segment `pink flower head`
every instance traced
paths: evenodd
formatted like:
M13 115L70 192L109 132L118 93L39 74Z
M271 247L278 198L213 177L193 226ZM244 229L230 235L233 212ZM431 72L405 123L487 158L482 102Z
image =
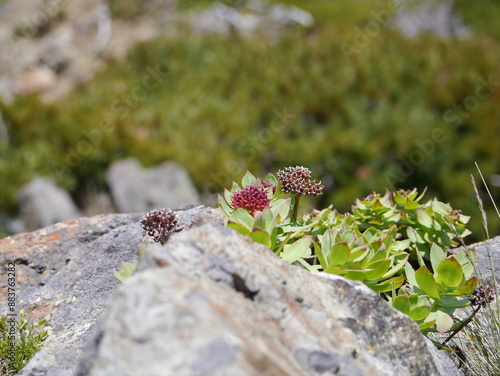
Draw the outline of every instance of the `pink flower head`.
M250 213L248 214L254 215L256 211L261 211L269 207L270 201L271 201L268 197L267 187L264 184L268 185L270 187L271 185L267 183L262 183L262 186L254 185L250 185L233 194L231 198L231 205L236 208L240 208L244 209Z

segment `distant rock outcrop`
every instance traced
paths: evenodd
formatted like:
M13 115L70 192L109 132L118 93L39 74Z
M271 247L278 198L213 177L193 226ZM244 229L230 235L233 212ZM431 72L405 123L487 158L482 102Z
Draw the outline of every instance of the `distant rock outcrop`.
M333 375L462 375L420 332L412 320L395 310L361 283L325 274L314 274L279 259L269 250L225 227L214 209L196 207L179 213L181 224L188 229L197 221L196 227L176 233L163 247L151 242L137 222L140 215L104 215L61 223L37 231L1 239L0 250L7 260L15 260L17 267L18 309L23 308L36 317L46 317L53 330L46 344L18 375L82 376L117 375ZM141 243L146 245L146 256L140 261L138 273L120 286L111 272L119 269L120 261L137 262L136 249ZM0 300L5 301L6 275L3 269L0 275Z
M454 0L416 0L400 1L397 14L393 25L408 37L416 37L422 33L428 32L440 37L466 37L472 34L470 30L454 12Z
M29 231L48 226L55 223L79 217L81 214L68 192L57 185L54 181L44 178L37 178L22 187L17 196L17 201L20 208L21 216L25 229Z
M198 195L186 170L174 162L169 161L147 169L143 168L135 158L128 158L113 163L107 170L107 181L110 188L115 205L119 212L124 213L147 211L156 208L179 208L199 204L200 200Z

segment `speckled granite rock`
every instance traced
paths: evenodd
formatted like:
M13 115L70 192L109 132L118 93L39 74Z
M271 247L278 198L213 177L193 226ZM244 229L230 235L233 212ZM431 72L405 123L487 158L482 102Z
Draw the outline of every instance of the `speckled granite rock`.
M140 243L149 241L138 222L142 214L124 214L120 215L101 215L89 218L82 218L60 223L29 233L23 233L0 239L0 252L3 260L16 262L16 282L17 310L23 308L35 318L45 317L52 328L52 332L42 349L18 375L59 376L74 375L82 349L93 329L95 321L102 313L119 285L112 272L119 269L121 261L137 262L136 249ZM215 210L199 207L183 211L180 215L181 224L188 227L201 216L215 224L223 225L220 218L216 216ZM0 269L0 312L5 312L6 296L6 270L7 262L2 262Z
M413 321L391 307L363 284L327 274L313 274L277 258L271 251L226 228L217 229L207 223L177 235L163 247L155 245L148 248L148 256L141 260L138 273L119 288L93 336L83 357L78 376L137 375L267 375L271 376L310 375L413 375L462 375L459 371L421 335Z

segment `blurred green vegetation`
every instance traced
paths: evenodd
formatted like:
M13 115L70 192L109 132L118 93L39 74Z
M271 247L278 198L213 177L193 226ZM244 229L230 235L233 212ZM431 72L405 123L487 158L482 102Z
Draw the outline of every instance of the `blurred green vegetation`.
M0 211L15 212L13 197L20 186L38 174L55 178L76 195L82 185L90 183L104 188L104 171L113 160L133 155L148 166L169 159L186 166L200 192L213 192L240 180L247 168L257 175L289 165L306 165L326 186L327 193L316 204L320 206L332 203L341 211L348 210L356 198L387 188L429 188L429 199L433 195L472 216L471 228L475 233L473 240L483 240L479 210L470 181L470 174L478 175L473 162L477 162L486 176L500 172L500 149L498 144L500 113L500 56L499 40L482 32L470 38L439 40L430 35L408 40L392 29L383 28L346 59L341 45L353 45L357 30L363 30L377 2L313 0L299 5L313 13L319 23L312 30L292 29L276 42L260 34L250 40L235 36L225 39L184 34L181 39L161 39L134 48L124 62L111 61L107 70L56 104L43 104L34 96L20 97L10 104L0 104L4 119L9 125L10 143L0 145L0 181L6 182L0 201ZM490 235L500 234L500 221L493 214L491 203L485 200L490 222ZM471 24L478 23L482 13L471 4ZM500 203L500 189L491 187L496 203ZM482 88L490 76L493 84ZM459 8L465 14L466 4Z

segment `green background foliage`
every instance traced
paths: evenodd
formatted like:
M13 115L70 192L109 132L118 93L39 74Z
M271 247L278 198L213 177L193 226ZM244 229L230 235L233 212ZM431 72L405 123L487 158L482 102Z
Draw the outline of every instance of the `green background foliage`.
M458 0L459 11L476 32L471 38L440 40L429 34L410 40L394 30L385 27L347 60L341 48L342 43L353 45L357 26L361 31L373 17L371 12L387 8L386 3L312 0L307 2L290 1L313 13L317 23L312 29L294 28L277 40L258 35L248 39L234 35L228 38L198 36L186 33L180 38L160 39L134 48L125 61L110 61L109 68L56 104L43 104L34 96L19 97L11 104L0 103L0 109L10 128L10 144L0 144L0 180L2 184L0 211L15 212L13 197L18 188L36 175L54 177L76 197L88 183L104 188L104 171L113 160L128 156L136 157L147 166L169 159L186 166L200 192L218 192L249 170L257 176L290 165L307 165L326 186L321 207L332 203L340 212L349 210L355 198L388 189L429 187L429 193L472 216L469 228L476 233L469 240L482 240L480 215L470 181L477 162L486 176L500 172L500 149L498 145L500 113L500 86L493 86L488 98L473 102L482 78L500 82L500 26L483 22L485 16L499 13L500 3L480 1L481 6ZM155 88L148 90L144 82L149 69L157 69L168 74ZM491 214L490 235L499 234L499 221ZM477 102L473 110L458 113L454 106ZM498 203L500 189L491 187Z

